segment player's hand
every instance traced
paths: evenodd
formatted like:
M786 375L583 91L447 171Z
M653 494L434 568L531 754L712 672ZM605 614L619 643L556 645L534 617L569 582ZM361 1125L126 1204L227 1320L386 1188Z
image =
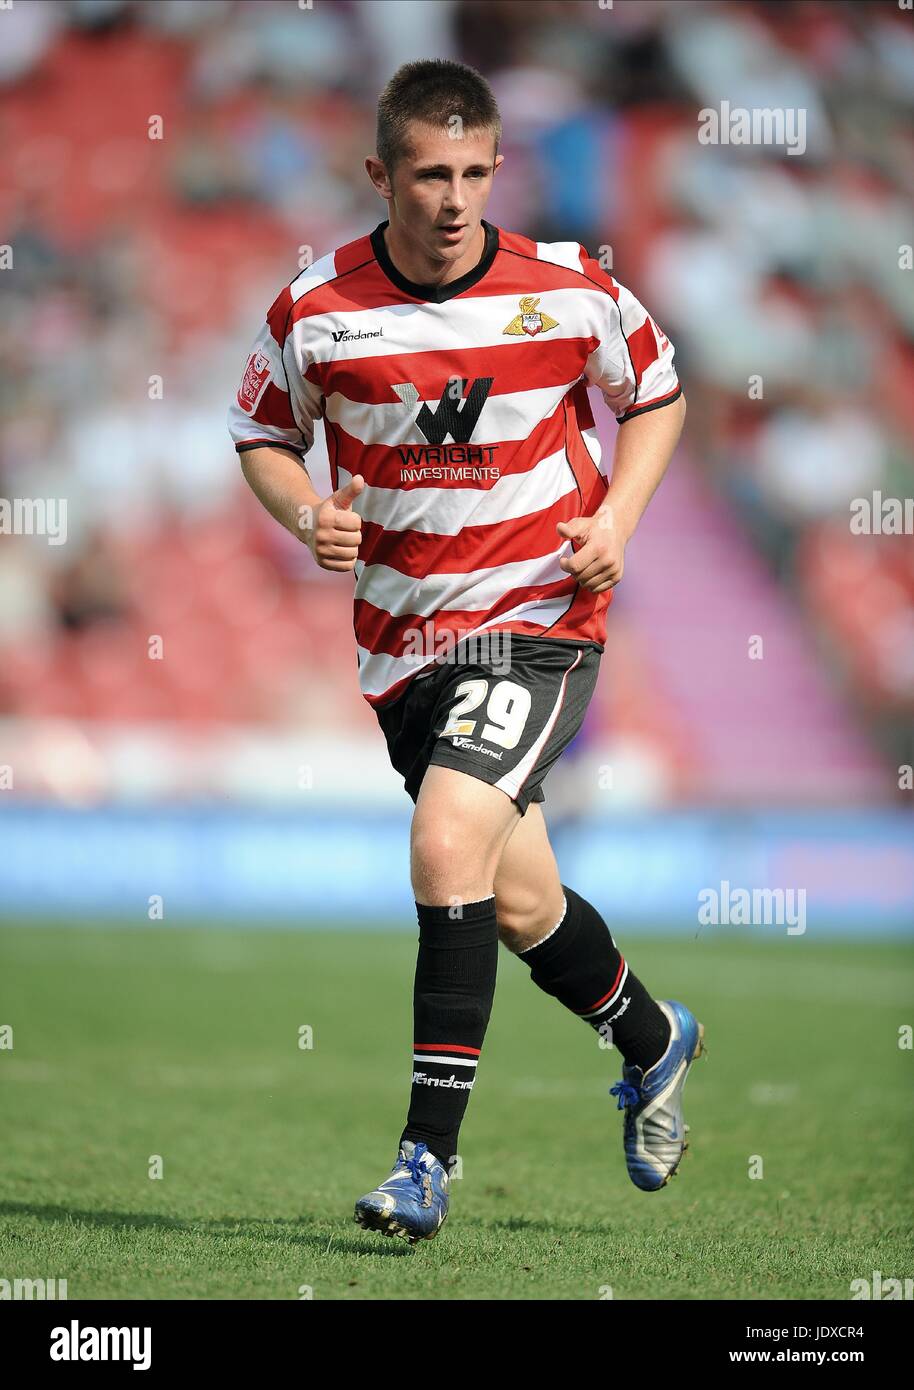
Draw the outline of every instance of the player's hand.
M561 538L572 541L573 553L562 557L559 562L561 568L574 577L585 588L595 593L601 593L613 587L621 580L623 572L625 540L614 523L612 512L597 512L593 517L579 517L557 524L557 530Z
M352 510L352 504L366 486L362 475L355 475L350 481L333 493L314 510L309 525L305 527L305 537L317 564L327 570L342 572L352 571L356 562L362 537L360 515Z

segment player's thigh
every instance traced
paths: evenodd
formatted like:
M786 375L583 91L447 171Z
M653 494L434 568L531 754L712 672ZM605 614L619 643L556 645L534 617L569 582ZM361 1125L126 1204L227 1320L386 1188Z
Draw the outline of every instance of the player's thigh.
M432 764L423 777L412 822L410 851L412 879L418 902L445 902L449 896L460 896L469 901L491 895L496 871L504 846L520 816L517 807L503 792L482 779L446 766Z
M534 802L516 825L502 851L495 877L495 894L500 937L511 950L522 950L536 943L556 925L562 916L563 894L559 872L541 806Z

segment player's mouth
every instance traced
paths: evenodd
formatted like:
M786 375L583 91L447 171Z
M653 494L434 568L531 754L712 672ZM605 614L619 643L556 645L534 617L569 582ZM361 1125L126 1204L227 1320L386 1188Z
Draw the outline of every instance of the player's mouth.
M466 229L466 224L461 224L452 223L440 225L438 229L447 241L458 241Z

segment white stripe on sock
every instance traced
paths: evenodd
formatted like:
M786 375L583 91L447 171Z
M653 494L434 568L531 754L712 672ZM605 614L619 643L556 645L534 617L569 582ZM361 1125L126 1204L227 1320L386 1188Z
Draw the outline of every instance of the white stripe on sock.
M478 1059L471 1060L461 1057L456 1057L441 1055L418 1054L414 1053L414 1062L427 1062L438 1063L449 1066L464 1066L476 1068L478 1064Z

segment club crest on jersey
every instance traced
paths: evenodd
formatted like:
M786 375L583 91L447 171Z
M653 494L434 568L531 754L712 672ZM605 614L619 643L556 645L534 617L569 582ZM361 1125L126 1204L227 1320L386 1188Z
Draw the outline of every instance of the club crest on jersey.
M252 354L247 363L237 397L240 407L247 413L252 414L269 378L270 372L270 361L266 355L258 351Z
M547 314L536 309L541 297L525 296L520 298L519 303L520 312L515 316L503 330L503 335L509 335L518 336L526 334L532 337L558 326L558 322Z

